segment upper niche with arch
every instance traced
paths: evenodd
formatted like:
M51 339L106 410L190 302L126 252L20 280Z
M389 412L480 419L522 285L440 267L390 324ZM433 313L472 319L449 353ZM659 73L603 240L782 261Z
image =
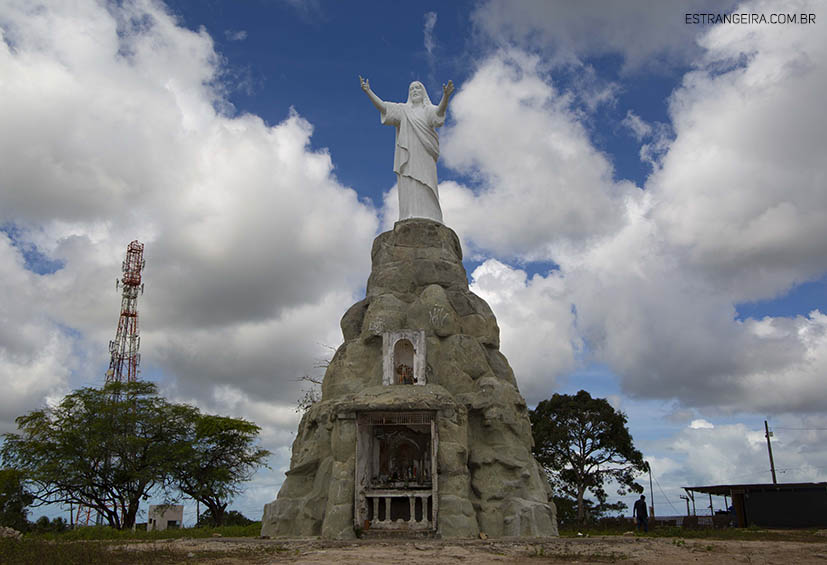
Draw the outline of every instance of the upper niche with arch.
M383 384L388 385L404 384L415 385L422 385L426 384L425 371L425 339L423 330L399 330L383 334Z

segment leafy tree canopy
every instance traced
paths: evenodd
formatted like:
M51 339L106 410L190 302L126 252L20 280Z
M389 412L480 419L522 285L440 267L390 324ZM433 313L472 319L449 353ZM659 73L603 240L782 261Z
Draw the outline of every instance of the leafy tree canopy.
M226 508L231 499L240 492L242 482L249 480L258 468L265 465L265 461L269 454L267 450L257 448L255 444L260 428L254 424L242 419L199 414L190 424L186 445L173 471L173 477L178 488L185 494L205 504L212 518L212 523L217 526L224 525Z
M607 495L605 488L607 482L613 481L618 487L617 493L622 496L630 491L643 493L643 487L635 482L635 477L647 469L642 453L635 448L627 426L627 417L621 412L617 411L604 399L591 397L588 392L581 390L575 395L554 394L552 398L541 402L530 414L535 445L534 454L538 461L545 469L554 488L559 495L572 498L576 502L577 510L576 518L579 523L584 520L587 502L583 499L588 491L598 499L597 507L610 508L606 503Z
M56 406L34 411L16 419L20 434L6 434L1 453L5 464L22 471L38 504L57 503L81 505L100 513L113 528L132 527L141 498L146 498L154 488L164 486L168 481L172 462L180 450L186 434L186 423L193 417L194 407L171 404L158 395L155 385L145 382L111 383L101 388L83 388L68 395Z
M22 475L17 469L0 469L0 526L6 526L22 532L28 530L27 512L26 508L34 501L33 497L24 487Z
M609 514L618 513L626 509L627 505L621 501L613 503L606 503L600 504L586 498L583 501L583 509L584 515L582 520L578 521L578 505L577 500L564 496L554 496L553 500L556 506L558 526L562 528L575 525L580 526L584 523L596 523L609 517Z
M215 522L209 509L201 514L198 518L197 526L210 527L216 527L220 525L227 526L247 526L255 522L245 516L238 511L234 510L227 511L224 515L223 524L219 524Z
M69 524L61 517L56 517L51 520L46 516L41 516L31 525L31 530L36 533L60 533L69 529Z
M134 524L140 501L159 491L170 495L176 488L204 502L220 519L229 498L238 492L240 483L248 479L269 453L254 446L260 428L247 421L201 414L194 406L171 403L159 395L154 384L139 381L132 383L112 383L100 388L83 388L68 395L56 406L38 410L17 418L19 434L6 434L1 454L5 465L23 474L37 504L57 503L80 505L99 513L114 528L129 528Z

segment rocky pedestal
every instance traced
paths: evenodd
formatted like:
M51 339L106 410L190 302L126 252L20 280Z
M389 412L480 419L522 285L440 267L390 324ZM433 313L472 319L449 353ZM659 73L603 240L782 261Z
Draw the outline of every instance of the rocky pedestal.
M518 390L512 369L499 349L499 326L488 304L469 290L458 237L451 229L433 221L413 219L398 222L393 230L377 236L372 249L372 268L365 299L353 305L340 320L344 340L327 368L322 387L322 400L309 408L303 416L293 448L291 466L276 500L264 506L261 535L275 537L323 536L329 538L353 538L357 529L381 523L407 527L401 519L391 524L384 512L392 513L390 498L386 511L366 497L380 467L365 458L380 460L379 447L367 457L365 443L381 435L381 428L365 428L365 418L397 414L426 414L430 419L433 456L426 465L433 470L433 501L405 516L412 526L423 524L443 537L510 536L557 536L556 513L544 473L531 454L532 438L526 404ZM394 367L387 340L394 334L419 334L418 349L425 363L414 361L413 372L420 376L415 385L389 384L389 362Z

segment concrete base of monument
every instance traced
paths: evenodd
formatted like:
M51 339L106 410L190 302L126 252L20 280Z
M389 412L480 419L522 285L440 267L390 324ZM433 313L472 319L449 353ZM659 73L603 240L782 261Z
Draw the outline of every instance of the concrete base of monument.
M323 399L309 408L302 419L293 448L291 466L276 500L265 506L261 534L272 537L320 536L335 539L355 537L357 531L432 533L443 538L489 536L547 537L557 535L556 514L544 473L531 454L532 439L527 409L506 358L499 352L499 329L488 305L469 290L458 239L451 229L429 220L405 220L377 238L372 249L373 267L364 300L351 307L341 320L344 340L324 374Z

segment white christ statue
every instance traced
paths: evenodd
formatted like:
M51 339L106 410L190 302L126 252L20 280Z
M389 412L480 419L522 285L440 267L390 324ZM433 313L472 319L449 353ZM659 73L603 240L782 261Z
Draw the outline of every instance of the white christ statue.
M396 129L396 139L393 170L398 175L399 219L424 218L442 222L442 215L438 194L436 163L439 153L439 141L436 129L444 124L449 99L454 90L452 80L443 85L443 96L438 106L432 105L425 88L418 80L410 84L407 103L394 103L382 101L371 89L368 80L360 77L361 88L380 112L380 120L383 125L393 125Z

